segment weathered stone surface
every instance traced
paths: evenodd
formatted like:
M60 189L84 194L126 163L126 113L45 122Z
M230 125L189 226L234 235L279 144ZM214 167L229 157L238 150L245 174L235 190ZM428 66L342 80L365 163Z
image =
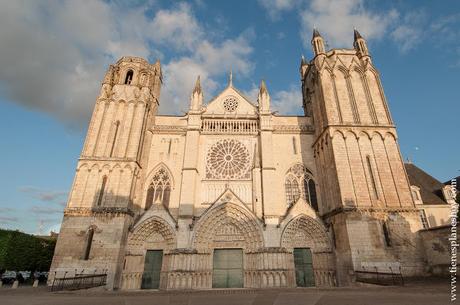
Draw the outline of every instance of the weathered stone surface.
M354 271L366 268L384 268L397 265L405 275L423 275L423 257L417 232L421 226L399 151L395 127L390 116L378 73L372 65L364 40L360 40L358 49L325 51L320 35L314 38L315 58L301 67L304 116L279 116L271 113L269 92L263 82L260 89L258 105L244 97L231 83L205 106L199 80L193 91L190 111L184 116L157 115L162 77L159 61L152 65L140 58L124 57L109 69L97 100L69 198L51 269L50 282L54 276L108 272L108 288L139 289L143 279L146 251L162 250L160 289L203 289L212 287L214 249L242 248L244 288L295 287L294 248L310 248L315 286L345 285L353 281Z

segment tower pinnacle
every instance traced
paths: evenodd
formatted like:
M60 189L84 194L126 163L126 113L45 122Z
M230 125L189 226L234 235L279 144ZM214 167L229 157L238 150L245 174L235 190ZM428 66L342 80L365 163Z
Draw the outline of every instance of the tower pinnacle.
M355 27L354 32L354 44L353 42L354 47L358 52L360 56L369 59L369 53L366 40L362 37L358 30Z
M195 85L193 92L194 93L201 93L202 89L201 88L200 75L198 75Z
M194 111L198 111L201 109L203 102L203 94L201 86L200 76L198 76L196 81L195 86L191 95L190 100L190 110Z
M361 34L359 32L355 27L354 29L354 39L355 41L360 38L362 38Z
M313 34L311 42L314 54L315 54L315 56L322 54L325 54L325 46L324 41L318 30L315 27L313 30Z
M270 111L270 96L269 94L264 80L262 80L260 86L259 90L258 99L259 111L262 113L269 113Z

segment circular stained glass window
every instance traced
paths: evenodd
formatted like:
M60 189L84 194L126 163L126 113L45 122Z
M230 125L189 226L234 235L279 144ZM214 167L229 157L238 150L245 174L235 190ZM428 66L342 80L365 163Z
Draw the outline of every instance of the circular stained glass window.
M223 104L225 111L232 112L233 112L237 109L238 105L238 101L235 97L231 96L229 96L224 100Z
M207 154L207 179L219 179L223 180L234 179L246 179L250 178L250 156L249 151L246 146L237 140L231 139L225 139L217 142L210 148Z

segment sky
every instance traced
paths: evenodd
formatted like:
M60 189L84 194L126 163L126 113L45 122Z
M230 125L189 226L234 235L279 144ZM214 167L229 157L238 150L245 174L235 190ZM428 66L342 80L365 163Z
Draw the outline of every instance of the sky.
M402 155L443 182L460 174L459 107L460 63L460 2L453 0L436 1L320 0L281 0L191 1L187 2L122 0L42 1L0 0L0 133L2 140L0 155L0 228L18 229L27 233L46 234L51 230L58 231L93 107L106 69L122 56L140 56L153 62L160 58L164 79L160 101L160 114L182 114L187 111L190 95L197 75L201 77L206 102L226 86L229 71L233 70L233 84L255 101L258 84L265 79L274 107L281 114L302 114L299 67L301 56L312 59L310 40L313 27L318 28L329 48L352 48L353 29L357 28L367 40L374 64L379 71L392 116L397 126Z

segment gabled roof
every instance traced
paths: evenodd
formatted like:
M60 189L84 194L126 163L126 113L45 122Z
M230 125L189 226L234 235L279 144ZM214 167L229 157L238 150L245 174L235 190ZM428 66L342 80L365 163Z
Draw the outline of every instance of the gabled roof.
M233 115L252 115L257 113L257 106L250 101L245 95L238 90L230 83L221 93L220 93L209 102L206 106L206 110L203 114L210 114ZM230 96L235 98L238 102L238 106L234 112L229 112L224 110L223 104L224 100Z
M420 193L423 204L448 204L444 199L442 191L444 184L439 181L418 167L411 163L404 163L409 178L410 184L420 187Z

